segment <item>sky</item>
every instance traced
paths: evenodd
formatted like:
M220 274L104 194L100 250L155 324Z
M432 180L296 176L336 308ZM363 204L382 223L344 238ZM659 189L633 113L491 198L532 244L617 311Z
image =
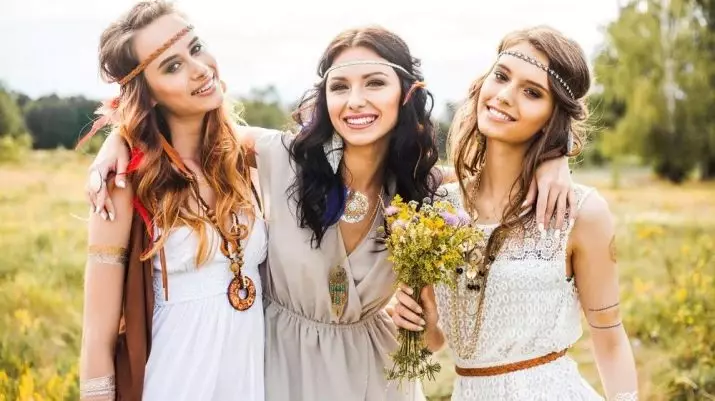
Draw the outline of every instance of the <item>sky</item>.
M491 1L469 0L299 0L295 1L259 0L254 1L228 0L177 0L176 5L187 14L217 59L230 93L240 95L249 93L251 89L275 85L284 103L293 102L315 82L317 64L322 53L333 37L345 29L368 24L378 24L397 33L407 42L414 56L421 58L426 84L435 97L435 112L439 113L445 102L463 99L471 81L486 70L493 62L499 40L511 30L541 24L550 25L576 40L592 58L603 39L602 29L618 16L619 0L503 0ZM117 86L103 83L98 75L97 48L100 34L107 25L137 2L132 0L2 0L0 18L0 79L6 86L34 97L55 93L62 96L83 95L92 98L105 98L117 94Z

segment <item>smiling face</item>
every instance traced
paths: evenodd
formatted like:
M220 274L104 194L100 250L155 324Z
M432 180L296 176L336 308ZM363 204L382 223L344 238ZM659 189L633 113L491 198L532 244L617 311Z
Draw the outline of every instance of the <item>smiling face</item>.
M150 88L152 97L156 103L170 113L177 116L188 116L199 115L218 108L222 104L224 95L220 82L216 61L197 36L190 31L149 64L144 71L145 78ZM133 42L134 51L140 61L144 60L176 34L187 26L188 22L176 14L170 14L158 18L135 34Z
M401 93L400 78L391 66L377 64L364 64L347 66L335 69L326 78L326 101L331 123L339 135L343 138L346 148L384 144L389 143L389 135L398 121ZM352 47L343 51L335 58L333 65L362 60L387 61L372 50L365 47Z
M510 55L502 55L490 73L486 78L481 89L477 105L478 128L488 138L516 145L525 144L535 136L545 125L551 117L554 106L554 98L550 91L547 73L536 66ZM535 59L547 66L549 61L545 54L539 51L527 42L521 42L504 50L519 52Z

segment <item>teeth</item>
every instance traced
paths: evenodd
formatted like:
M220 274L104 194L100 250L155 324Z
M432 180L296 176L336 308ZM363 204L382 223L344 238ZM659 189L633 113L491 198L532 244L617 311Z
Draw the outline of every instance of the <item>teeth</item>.
M213 79L211 79L208 83L201 88L195 91L194 90L194 94L200 94L205 92L213 88L215 80Z
M375 117L362 117L360 118L347 118L347 122L350 124L357 125L366 125L371 123L377 118Z
M505 114L495 109L490 107L489 110L490 113L494 116L502 120L507 121L512 121L512 118Z

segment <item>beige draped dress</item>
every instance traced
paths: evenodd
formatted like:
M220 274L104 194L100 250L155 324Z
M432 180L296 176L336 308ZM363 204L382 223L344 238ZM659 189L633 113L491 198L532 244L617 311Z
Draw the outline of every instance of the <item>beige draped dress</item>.
M328 228L319 250L310 245L311 230L298 227L295 204L287 192L296 175L285 145L291 140L279 131L266 131L255 140L261 191L268 225L268 253L266 266L262 273L265 299L265 373L266 401L338 401L424 400L419 383L403 383L400 387L385 380L385 369L391 362L388 354L397 348L396 329L384 309L392 296L395 277L385 251L375 253L374 228L383 223L381 213L376 217L371 234L347 257L338 225ZM332 316L328 282L330 268L342 262L349 278L348 301L340 321Z

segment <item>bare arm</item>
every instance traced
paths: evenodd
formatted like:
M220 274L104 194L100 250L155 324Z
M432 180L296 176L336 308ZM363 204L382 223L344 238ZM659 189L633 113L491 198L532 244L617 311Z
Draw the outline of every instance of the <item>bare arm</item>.
M581 304L590 327L594 349L594 353L602 383L608 400L635 400L637 389L637 374L633 355L628 337L621 320L620 310L618 274L615 252L614 224L606 201L597 193L586 199L576 221L570 241L572 252L571 260L579 293Z
M126 257L132 218L131 189L122 189L114 192L114 203L119 215L114 223L105 220L95 213L90 213L88 243L88 256L85 270L83 323L80 364L80 391L82 400L114 400L114 349L118 331L122 299L123 283L126 266Z

